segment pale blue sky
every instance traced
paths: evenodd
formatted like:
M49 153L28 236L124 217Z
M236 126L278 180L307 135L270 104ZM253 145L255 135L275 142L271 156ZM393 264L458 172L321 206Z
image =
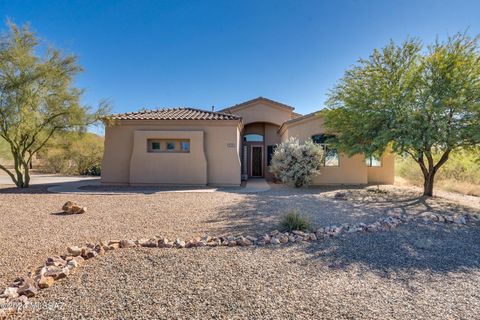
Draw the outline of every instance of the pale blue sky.
M214 104L217 110L261 95L293 106L301 113L308 113L323 107L328 91L342 75L358 58L368 56L373 49L385 45L390 39L401 41L410 36L416 36L427 42L433 41L437 35L442 38L467 29L472 35L480 33L480 1L245 1L22 1L0 1L0 16L4 19L8 17L19 24L30 22L33 29L47 42L77 55L85 71L77 79L78 86L85 88L84 103L94 105L104 97L112 100L115 112L135 111L142 107L153 108L173 106L190 106L208 109Z

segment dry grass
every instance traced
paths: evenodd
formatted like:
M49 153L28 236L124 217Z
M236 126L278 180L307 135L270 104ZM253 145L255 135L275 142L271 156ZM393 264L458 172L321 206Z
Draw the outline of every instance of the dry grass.
M449 192L459 193L460 194L480 197L480 185L469 182L453 180L439 180L435 181L434 192L437 190L441 190ZM397 176L395 178L395 184L401 186L409 186L414 185L412 186L422 187L422 181L413 181Z

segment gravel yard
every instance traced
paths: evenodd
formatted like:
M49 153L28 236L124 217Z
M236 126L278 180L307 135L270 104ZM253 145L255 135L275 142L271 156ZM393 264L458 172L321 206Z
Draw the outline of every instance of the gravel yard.
M480 278L480 230L477 225L461 226L419 226L407 225L390 232L374 234L355 234L314 244L297 244L280 249L208 248L177 250L143 249L117 251L88 263L73 276L50 289L41 291L37 302L55 301L66 304L55 313L44 309L39 316L75 317L76 312L89 316L120 318L132 316L138 312L145 317L239 317L282 318L295 316L299 318L323 317L366 318L412 318L412 312L418 312L417 318L431 317L470 318L480 313L480 299L476 291ZM369 222L386 215L393 210L414 215L424 212L453 213L478 213L480 206L476 197L448 200L439 198L427 199L419 198L417 190L385 186L387 194L359 189L318 188L295 190L275 185L269 192L254 194L240 194L229 192L143 194L133 189L131 193L114 195L62 194L47 193L41 185L25 192L0 186L0 287L5 286L18 276L41 264L48 256L64 253L67 246L108 239L142 238L156 235L189 238L202 235L239 234L254 235L277 228L280 217L288 211L296 209L308 216L315 227L348 222ZM59 212L62 205L68 199L89 207L85 215L64 215ZM345 195L340 199L334 197L337 191ZM462 206L458 202L468 203L470 207Z
M343 237L310 244L295 244L279 248L231 248L225 247L186 249L126 249L112 252L88 264L73 276L50 289L42 291L36 300L39 306L46 306L54 300L57 304L55 310L41 309L34 315L43 319L87 318L118 319L132 318L139 319L167 318L220 319L462 319L476 319L480 313L480 294L477 287L480 282L480 234L478 226L457 227L449 226L406 226L388 232L369 234L350 234ZM22 315L26 319L33 316L28 312Z

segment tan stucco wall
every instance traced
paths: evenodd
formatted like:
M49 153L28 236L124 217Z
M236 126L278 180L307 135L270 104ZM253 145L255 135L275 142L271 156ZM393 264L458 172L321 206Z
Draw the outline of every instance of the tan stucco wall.
M207 185L207 163L204 151L204 131L159 131L161 130L149 131L138 130L134 132L133 149L130 164L130 184L146 184L150 183L167 184ZM190 140L190 152L186 153L172 152L148 152L147 143L148 139L186 139Z
M356 184L379 183L392 184L394 180L394 155L387 153L382 158L382 167L374 168L367 167L365 163L365 157L362 155L356 155L349 157L344 154L340 154L339 159L339 166L335 167L323 167L321 170L321 175L314 177L313 182L314 185L329 184ZM321 116L314 116L291 124L286 127L282 128L281 135L282 142L291 137L297 137L301 141L311 138L312 135L325 133L323 126L323 120Z
M395 167L395 158L394 154L386 152L381 158L381 167L367 167L368 181L369 184L394 184L395 174L394 175L395 170L394 165Z
M266 123L265 126L264 130L265 134L265 178L270 181L274 179L274 175L270 172L270 168L267 164L267 156L268 146L273 145L273 146L279 144L281 141L280 135L278 133L279 126L272 124Z
M292 111L288 109L279 107L269 103L265 102L256 102L251 104L237 108L232 109L230 112L234 114L242 117L243 124L245 125L256 122L266 122L278 125L278 126L282 125L286 121L292 119Z
M188 134L198 140L193 132L203 131L203 140L204 156L206 160L206 183L213 185L240 185L240 160L238 150L238 142L240 138L239 121L177 121L141 120L118 121L116 125L106 127L105 148L103 163L102 178L102 183L131 183L131 161L133 161L135 183L144 183L139 181L154 182L146 177L152 169L150 165L143 162L137 153L143 150L146 154L146 140L143 146L133 143L136 132L147 131L144 136L138 133L138 137L145 139L150 136L152 131L159 131L157 138L161 136L163 131L177 131L180 139ZM205 181L201 178L202 164L200 152L195 152L195 157L199 158L200 164L193 160L188 164L193 167L200 166L199 170L194 173L195 178L194 182ZM180 168L174 167L173 171L186 175ZM190 146L191 150L198 147L192 141ZM167 179L163 182L155 181L155 183L174 183ZM184 167L176 162L171 162L173 166ZM163 160L156 160L155 163L163 163ZM187 178L181 178L180 181L186 181ZM179 157L186 154L178 154Z

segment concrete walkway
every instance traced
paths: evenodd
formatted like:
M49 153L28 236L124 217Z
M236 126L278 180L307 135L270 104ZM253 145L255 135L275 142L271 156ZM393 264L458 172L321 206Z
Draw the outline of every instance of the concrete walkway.
M205 187L155 186L136 186L106 185L102 185L99 179L94 179L90 180L66 182L53 186L47 188L48 192L59 193L68 193L97 194L108 195L140 193L147 194L170 193L197 193L220 192L245 193L255 193L264 192L270 190L270 187L264 179L258 179L248 180L245 187Z
M201 193L212 192L251 193L257 193L270 190L268 183L262 178L256 178L248 180L245 187L211 187L207 186L203 187L159 186L138 186L102 185L99 177L71 176L65 176L54 174L33 174L31 177L31 185L44 185L48 186L47 191L54 193L68 193L97 194L107 195L141 193L147 194L166 193L188 193L197 192ZM10 178L6 175L0 175L0 185L14 185Z

